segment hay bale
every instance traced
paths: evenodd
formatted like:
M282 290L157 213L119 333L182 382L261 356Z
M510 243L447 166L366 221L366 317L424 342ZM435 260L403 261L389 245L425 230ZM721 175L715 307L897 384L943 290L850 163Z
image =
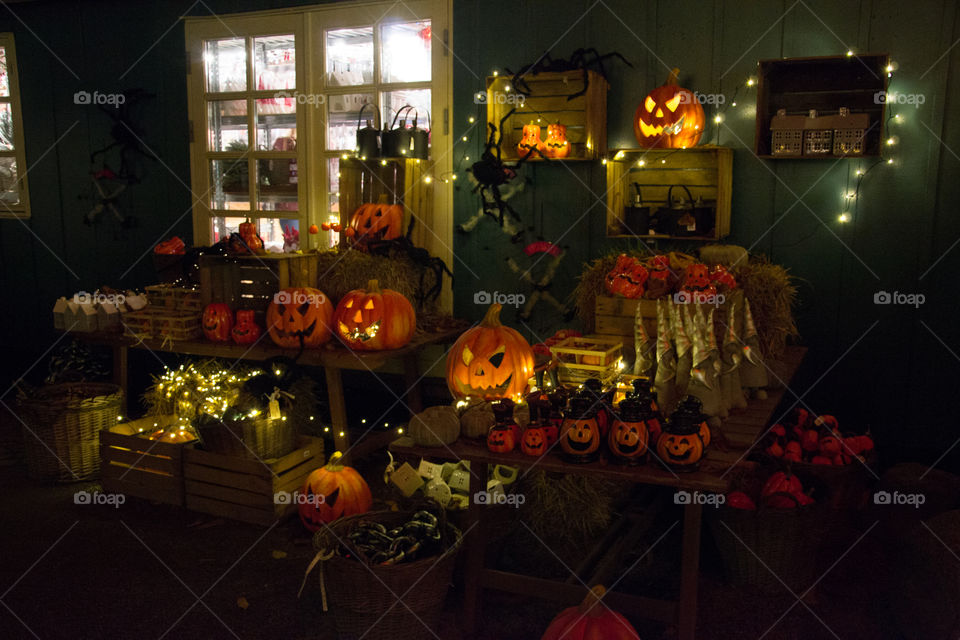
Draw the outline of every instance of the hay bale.
M761 351L767 359L780 359L789 340L799 336L793 316L793 308L797 301L797 290L792 277L784 267L771 262L764 256L753 256L749 262L742 264L734 270L738 284L743 290L749 302L756 327Z
M404 254L396 253L391 256L373 255L352 249L334 249L318 253L318 287L335 302L339 300L351 290L365 288L369 280L376 279L382 288L388 288L397 291L409 299L415 306L418 313L435 309L437 301L429 301L423 306L418 305L418 300L421 293L430 289L436 281L433 272L420 267Z

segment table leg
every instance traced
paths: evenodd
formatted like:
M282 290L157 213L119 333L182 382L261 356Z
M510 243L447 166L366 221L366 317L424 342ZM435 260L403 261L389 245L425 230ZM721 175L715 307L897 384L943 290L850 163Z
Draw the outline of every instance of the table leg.
M697 596L699 572L699 560L701 529L702 505L696 504L687 504L684 508L681 567L680 594L678 613L679 640L694 640L697 616Z
M477 630L477 622L480 616L482 591L479 578L484 566L486 539L483 518L486 508L486 504L480 504L473 498L476 491L486 491L487 464L472 461L470 466L471 470L470 483L470 501L467 514L467 533L465 542L464 591L464 614L463 618L464 632L469 635L475 634Z
M331 416L331 427L334 433L334 441L336 449L346 454L350 446L347 428L347 421L341 369L325 365L324 369L327 387L328 399Z
M405 385L407 389L406 398L407 407L410 411L412 415L423 411L423 405L420 381L421 381L421 375L419 369L419 363L418 354L415 352L403 357L404 379Z
M112 347L113 373L114 383L121 387L123 394L123 398L121 408L121 413L126 417L129 405L128 355L129 351L127 345L116 345Z

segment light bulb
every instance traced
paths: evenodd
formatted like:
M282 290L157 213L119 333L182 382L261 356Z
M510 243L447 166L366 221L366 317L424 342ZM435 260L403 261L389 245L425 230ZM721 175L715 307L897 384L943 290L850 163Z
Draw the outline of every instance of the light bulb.
M851 50L849 50L846 52L846 56L848 57L852 57L854 54L855 53Z
M722 122L723 120L723 118L721 114L717 114L714 118L714 122L718 124Z
M431 183L432 179L431 176L428 175L423 178L424 183L428 184Z
M893 165L894 164L894 160L891 158L892 159L889 159L885 162L889 165Z
M855 173L856 173L857 176L862 176L864 175L864 171L861 169L857 169Z
M468 123L474 123L476 120L474 116L469 116L468 121Z
M888 146L892 146L896 144L899 140L898 136L889 136L885 141Z
M846 213L841 213L838 218L839 222L844 223L848 222L849 220L849 215Z
M493 76L496 77L499 75L498 69L493 71Z
M637 166L639 166L641 167L645 165L645 161L641 159L637 162Z
M461 140L464 142L466 142L468 141L468 137L466 136L462 136Z
M755 78L751 76L747 79L746 84L748 86L753 86L757 83L756 82Z

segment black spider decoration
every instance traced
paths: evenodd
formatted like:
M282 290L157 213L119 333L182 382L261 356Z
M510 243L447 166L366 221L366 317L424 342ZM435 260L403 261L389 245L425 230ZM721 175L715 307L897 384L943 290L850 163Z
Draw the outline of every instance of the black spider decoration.
M595 48L581 48L574 51L569 59L559 58L555 59L550 56L549 52L545 52L536 62L523 65L516 74L506 67L506 71L512 75L512 84L521 95L531 96L531 91L524 78L528 75L535 75L542 72L551 72L582 71L583 75L583 89L569 96L568 101L585 94L589 84L588 70L594 65L603 77L607 77L603 61L614 56L632 68L634 66L618 52L611 52L600 56Z
M416 266L420 267L420 277L419 286L415 295L417 307L422 309L426 302L434 300L440 295L443 283L443 276L445 272L452 280L453 274L442 259L431 255L427 250L416 246L412 242L411 237L415 222L415 218L411 218L406 234L402 237L390 240L372 239L367 242L367 250L370 254L383 255L391 257L398 253L404 253ZM433 284L425 290L425 279L427 271L433 272Z
M115 107L99 105L100 110L108 115L112 121L110 136L113 141L106 146L91 153L90 158L91 165L95 165L98 157L104 156L113 149L119 147L119 169L115 174L116 178L125 181L129 184L137 184L140 180L133 168L133 162L138 154L154 161L159 159L143 142L146 133L134 118L134 113L141 102L154 98L156 94L148 93L143 89L137 88L122 92L124 100ZM106 169L106 162L102 164Z

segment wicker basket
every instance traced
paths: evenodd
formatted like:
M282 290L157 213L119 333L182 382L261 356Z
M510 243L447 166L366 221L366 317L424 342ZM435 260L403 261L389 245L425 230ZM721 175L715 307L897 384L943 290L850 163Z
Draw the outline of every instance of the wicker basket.
M450 523L441 521L445 534L442 542L446 551L441 555L389 566L361 565L362 560L346 559L335 553L326 561L322 576L340 640L421 640L435 634L425 628L436 629L453 571L456 557L462 538L460 531ZM410 520L412 512L379 511L342 518L316 534L313 545L320 551L336 549L342 543L346 544L348 535L358 523L371 520L382 524L389 529ZM363 558L361 554L353 553L354 557Z
M214 419L194 422L204 448L212 452L239 457L256 458L263 460L282 457L297 448L298 433L293 420L262 418L235 421Z
M123 392L116 384L80 382L48 385L24 396L18 404L25 424L23 431L28 474L31 479L48 482L72 482L96 477L100 471L99 432L116 424L118 415L122 412Z

